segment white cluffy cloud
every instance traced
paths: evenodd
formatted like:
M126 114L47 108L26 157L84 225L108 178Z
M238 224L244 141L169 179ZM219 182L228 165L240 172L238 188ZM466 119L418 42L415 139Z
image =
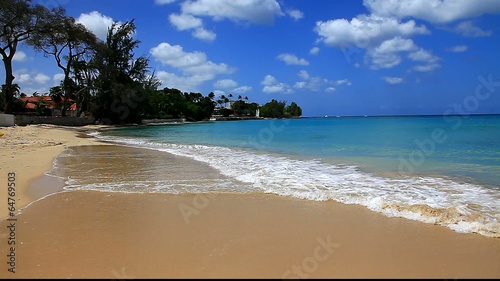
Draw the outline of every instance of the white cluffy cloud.
M87 14L83 13L76 19L76 22L84 25L88 29L94 33L100 40L105 40L108 30L112 25L114 20L110 17L103 15L97 11L93 11Z
M364 0L363 4L368 10L370 14L361 14L349 20L345 19L335 19L317 22L314 30L319 36L318 40L328 46L340 49L348 53L355 47L365 51L365 60L372 69L392 68L400 64L404 58L403 53L409 53L406 58L419 64L411 68L416 71L429 71L441 67L438 63L439 58L433 55L428 50L424 50L415 44L411 37L419 35L431 35L430 31L425 25L416 23L414 19L423 20L434 25L441 29L452 31L467 37L483 37L492 35L492 30L484 30L474 25L470 19L487 14L500 14L500 0L478 0L474 1L466 0ZM453 23L454 27L446 26Z
M284 62L288 65L309 65L309 62L306 60L302 58L299 58L293 54L285 53L283 53L279 55L276 58Z
M276 93L280 93L284 94L293 93L293 91L290 86L285 83L279 82L274 76L270 75L266 75L262 81L261 80L261 84L264 86L262 90L265 93L271 94Z
M298 72L298 76L300 79L300 81L295 82L293 88L302 90L306 90L315 92L323 90L330 93L336 90L335 86L345 85L349 86L353 84L347 79L343 79L334 81L324 78L317 76L311 76L307 71L303 70Z
M294 10L287 10L287 14L291 17L297 21L303 18L304 15L303 14L300 10L292 9Z
M500 13L500 2L497 0L476 0L472 1L468 0L364 0L364 5L369 9L372 14L383 16L387 16L399 18L411 17L424 20L433 23L449 23L454 21L476 17L485 14L496 14Z
M181 72L182 76L165 71L159 71L157 74L159 79L162 80L164 85L184 90L185 91L194 91L202 83L214 79L217 75L224 74L229 74L234 73L235 69L223 63L218 64L208 60L206 54L198 51L192 52L185 52L181 46L177 45L170 45L169 43L163 42L149 50L152 56L163 65L171 67Z
M366 57L368 62L372 69L391 68L401 63L402 59L400 55L401 52L408 52L419 49L409 37L416 35L426 35L431 33L424 25L418 25L412 20L403 22L395 18L373 15L359 15L350 21L343 19L339 19L317 22L314 30L319 34L320 40L329 46L339 48L345 50L351 48L360 48L366 50Z
M28 58L26 54L22 51L16 51L12 60L16 62L24 62L28 60Z
M226 20L238 23L249 24L272 24L276 17L287 15L297 20L303 18L303 13L299 10L294 9L288 10L285 14L281 9L280 4L275 0L247 0L243 1L225 0L185 0L180 5L180 12L176 14L174 13L169 16L170 23L179 30L188 30L193 29L192 36L199 39L207 41L214 41L217 35L212 31L207 29L204 24L202 18L209 19L216 22ZM174 2L169 0L156 0L156 4L166 4Z
M317 55L319 53L320 49L318 47L314 47L310 49L309 53L312 55Z
M373 48L379 45L383 42L398 37L407 37L418 34L430 34L430 31L423 25L418 25L412 20L406 22L402 22L396 19L387 17L383 17L372 15L359 15L350 21L343 19L338 19L326 21L317 21L314 31L320 36L320 40L329 46L343 48L353 47L364 48Z
M231 79L221 79L223 80L219 80L214 83L214 88L216 88L217 89L213 92L217 92L219 96L220 95L228 93L238 94L243 94L248 92L251 91L252 87L248 86L238 86L237 82Z

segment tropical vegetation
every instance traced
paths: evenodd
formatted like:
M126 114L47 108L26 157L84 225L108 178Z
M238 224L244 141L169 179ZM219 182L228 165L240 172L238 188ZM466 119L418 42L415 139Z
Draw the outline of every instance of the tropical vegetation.
M23 111L24 105L20 98L25 95L14 81L12 61L20 43L25 44L47 57L52 58L64 75L60 85L51 88L49 94L53 101L60 105L61 115L66 117L68 109L72 103L76 103L77 116L90 114L102 123L134 123L146 118L184 118L190 121L208 120L212 115L229 116L255 116L259 109L261 117L280 118L299 116L303 113L296 103L287 106L286 102L273 100L261 107L256 102L248 103L248 97L239 96L235 100L232 94L222 95L216 99L213 91L205 96L201 93L185 92L172 88L157 89L162 83L150 68L148 57L136 56L134 52L141 42L132 36L137 31L133 20L123 23L115 23L109 28L105 41L100 40L82 24L76 22L74 18L66 15L66 11L61 7L49 9L30 0L0 0L0 52L4 65L6 76L0 92L0 107L7 113L18 113ZM42 103L35 107L38 114L48 114Z

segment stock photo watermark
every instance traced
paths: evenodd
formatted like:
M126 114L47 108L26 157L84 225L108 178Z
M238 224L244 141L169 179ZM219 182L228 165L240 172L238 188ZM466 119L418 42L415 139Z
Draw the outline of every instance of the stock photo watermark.
M316 240L318 244L314 249L311 256L304 258L301 263L292 265L290 269L286 270L282 275L282 279L289 279L293 278L306 279L313 273L317 270L320 264L328 259L334 253L334 249L340 248L340 244L332 242L329 234L325 239L321 238L317 238Z
M453 131L457 130L462 126L463 120L478 110L480 103L486 101L495 92L496 88L500 87L500 81L493 81L492 74L488 74L487 80L484 76L478 76L478 83L473 94L467 96L461 103L457 103L450 105L448 109L444 112L443 116L445 123L450 123L451 128ZM414 142L417 148L408 154L406 157L400 156L398 170L399 173L413 173L417 167L421 165L425 162L426 158L431 156L435 151L438 145L446 142L449 138L447 132L450 128L436 128L431 132L429 137L422 140L416 139Z
M6 226L8 230L7 241L7 271L11 273L16 273L17 260L16 249L16 231L17 227L16 208L16 176L17 176L15 172L8 172L7 175L7 181L6 185L7 195L7 202L8 216L7 221L8 225Z
M126 269L127 268L123 267L119 270L121 271L118 271L114 269L111 272L115 278L110 280L117 281L130 279L134 279L137 277L129 275L126 273Z

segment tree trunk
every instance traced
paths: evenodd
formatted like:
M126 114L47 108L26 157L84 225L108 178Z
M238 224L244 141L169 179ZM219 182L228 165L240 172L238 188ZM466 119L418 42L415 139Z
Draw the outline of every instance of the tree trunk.
M3 60L5 68L6 73L5 84L5 104L4 113L7 114L11 114L13 110L14 93L12 87L13 81L15 78L12 73L12 59L8 57L4 57Z
M66 70L69 68L64 69L65 75L65 76L63 84L63 93L64 91L63 105L61 113L62 117L66 117L67 103L69 98L70 92L69 87L70 89L69 80L69 71Z

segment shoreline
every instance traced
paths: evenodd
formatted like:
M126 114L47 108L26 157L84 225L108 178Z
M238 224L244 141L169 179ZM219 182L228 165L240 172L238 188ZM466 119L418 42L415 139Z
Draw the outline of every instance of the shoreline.
M90 130L100 130L110 128L107 126L97 126L69 127L50 125L30 125L26 126L0 127L0 129L4 134L0 139L0 147L2 147L0 169L0 183L7 183L8 177L8 173L15 173L16 196L16 209L19 209L38 199L33 192L29 192L30 187L35 180L40 180L45 176L45 173L51 170L55 159L59 155L66 149L73 146L105 144L90 138L84 138L78 137L78 134L83 134ZM7 204L0 204L0 219L5 219L8 215ZM5 190L5 196L7 196L7 190Z
M14 276L5 269L6 257L0 258L0 277L15 278L238 278L437 278L500 278L500 239L474 234L463 234L444 227L401 218L390 218L357 205L347 205L331 201L319 202L259 193L235 194L176 194L154 193L147 194L89 191L72 191L57 192L62 180L44 174L52 168L54 159L69 147L88 145L109 145L120 151L121 146L77 135L89 130L99 130L98 125L87 128L63 128L52 126L35 125L26 128L0 129L7 134L0 138L3 156L12 156L0 168L2 182L7 182L6 171L17 170L16 182L19 188L15 206L22 211L17 215L18 271ZM0 248L2 252L7 246L7 226L3 215L7 204L0 204L1 215ZM202 164L190 159L173 158L172 162L186 168ZM206 173L213 173L206 164Z

